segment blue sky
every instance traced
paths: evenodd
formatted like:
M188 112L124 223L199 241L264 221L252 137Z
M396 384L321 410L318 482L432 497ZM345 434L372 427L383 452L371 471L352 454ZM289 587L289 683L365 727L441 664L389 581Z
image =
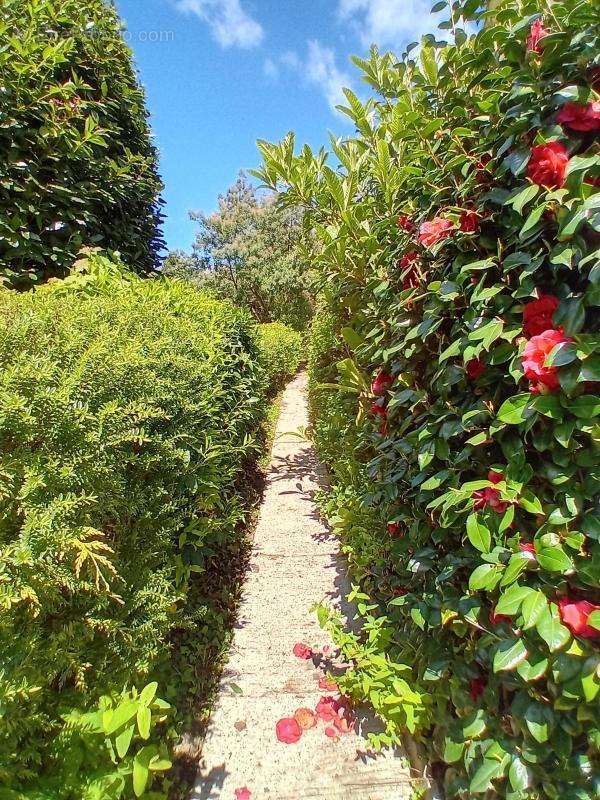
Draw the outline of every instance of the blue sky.
M165 186L165 235L169 249L191 247L196 226L188 217L189 209L214 210L217 196L233 182L240 169L258 165L257 138L276 140L294 129L299 141L317 147L328 142L328 130L339 135L351 130L334 106L343 100L342 85L364 94L357 71L348 59L351 54L366 55L370 42L399 53L407 43L436 28L428 12L434 0L115 0L127 27L126 37L133 50L141 79L146 89L152 124L160 154L160 167Z

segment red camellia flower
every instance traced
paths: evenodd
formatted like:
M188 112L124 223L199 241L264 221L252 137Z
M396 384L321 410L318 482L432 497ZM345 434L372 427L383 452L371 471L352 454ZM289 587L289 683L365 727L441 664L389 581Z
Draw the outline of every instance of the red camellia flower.
M541 40L551 32L543 27L542 19L537 19L531 24L530 33L527 42L527 49L536 53L540 53L542 50Z
M387 529L389 533L393 536L398 536L401 527L399 522L389 522L387 526Z
M310 660L313 656L313 650L307 645L299 642L294 645L293 650L293 654L297 657L304 660Z
M437 217L432 220L422 223L419 229L419 242L426 247L430 247L439 241L449 236L454 228L454 224L449 220L439 217Z
M569 157L568 151L562 143L557 141L552 141L545 144L532 147L530 159L527 168L528 177L536 184L550 188L559 188L563 186Z
M418 273L416 267L414 266L418 259L418 253L414 251L410 251L403 256L398 263L398 266L401 271L402 277L402 285L404 290L415 288L419 285L420 282Z
M397 220L398 227L408 232L414 231L415 225L411 218L406 214L400 214Z
M242 787L244 788L239 788L234 790L235 800L250 800L251 796L251 791L246 787Z
M534 544L529 542L522 542L518 545L520 551L524 553L528 553L535 556L536 552Z
M381 370L371 384L371 390L374 395L381 396L389 389L394 380L392 376L384 370Z
M468 378L472 381L476 380L484 373L486 369L486 365L480 358L475 358L466 363L466 373Z
M509 503L501 500L501 496L500 491L492 487L488 487L473 492L472 497L474 501L474 510L480 510L484 509L488 506L498 513L504 513L508 507ZM492 483L496 484L505 479L503 474L492 471L488 472L488 480Z
M511 619L509 616L501 614L496 614L493 609L489 614L489 620L492 625L497 625L506 622L510 623Z
M482 677L476 678L470 680L469 685L469 694L474 703L483 693L487 685L486 681Z
M544 365L547 358L557 344L572 342L571 338L564 336L563 330L558 330L548 330L537 336L532 337L525 347L522 358L522 364L524 371L534 390L538 391L544 387L551 391L559 390L560 386L557 369L552 366L546 367Z
M571 102L565 103L556 117L556 121L564 127L581 132L590 132L600 129L600 102L596 101L585 105Z
M529 337L537 336L554 327L553 319L553 315L558 308L559 302L558 298L552 295L547 295L541 294L537 299L530 302L525 305L523 311L523 331Z
M595 638L600 637L600 632L588 624L588 618L592 612L600 610L600 606L596 605L584 600L572 600L568 598L564 598L558 601L559 611L562 622L566 625L573 634L582 638Z
M276 725L276 736L279 741L288 744L294 744L302 737L302 730L299 724L294 717L280 719Z
M473 233L477 231L479 227L479 214L473 210L466 210L461 213L459 221L459 226L461 231L467 233Z
M381 405L377 402L373 402L371 405L371 412L373 415L377 415L381 416L383 420L387 419L387 408Z

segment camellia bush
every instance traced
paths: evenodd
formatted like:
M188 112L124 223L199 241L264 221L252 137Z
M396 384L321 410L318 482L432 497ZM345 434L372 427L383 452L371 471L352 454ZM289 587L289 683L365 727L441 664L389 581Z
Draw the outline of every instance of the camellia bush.
M282 386L284 382L296 372L302 359L303 341L302 335L293 329L281 323L265 323L258 326L258 343L260 354L260 360L268 377L269 391L275 391Z
M139 273L154 269L163 242L159 231L161 182L157 174L157 154L150 135L144 96L132 67L131 52L121 37L121 27L113 5L102 0L3 0L0 9L0 74L3 78L0 93L0 283L23 289L50 277L67 275L82 246L98 247L118 251Z
M155 776L168 769L170 700L177 695L174 684L186 678L166 667L175 632L212 615L210 609L185 606L188 596L211 595L209 579L246 516L239 479L257 454L256 435L264 413L264 369L260 366L255 330L249 316L178 281L143 280L95 252L66 281L52 281L29 293L0 290L0 661L0 796L9 800L113 800L143 796Z
M430 35L400 58L373 50L368 60L354 59L378 97L362 102L349 90L343 111L355 122L356 134L332 143L336 164L305 147L296 156L292 135L279 144L260 143L265 165L258 173L266 185L286 190L290 206L303 205L315 239L315 262L321 274L326 318L315 323L311 394L317 441L332 470L332 489L324 505L350 559L356 585L352 593L364 622L362 635L349 634L323 608L320 613L353 664L341 684L354 699L370 702L385 725L374 744L395 745L407 729L420 741L448 797L592 799L600 792L600 481L600 266L600 56L597 6L574 0L538 3L501 0L489 10L474 0L435 5L448 11L441 41Z

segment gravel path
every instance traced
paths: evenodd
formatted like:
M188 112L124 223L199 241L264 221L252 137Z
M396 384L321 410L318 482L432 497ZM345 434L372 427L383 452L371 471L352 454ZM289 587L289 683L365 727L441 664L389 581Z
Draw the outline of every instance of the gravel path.
M324 691L318 687L318 658L303 661L291 652L298 641L320 650L329 643L310 608L315 602L324 601L340 608L348 589L343 560L339 557L337 544L318 515L313 496L324 480L312 444L289 434L308 424L305 373L299 374L289 385L284 394L265 495L256 532L253 553L229 661L222 676L218 700L210 722L192 800L236 800L236 789L248 788L251 800L307 800L408 800L411 793L408 772L399 753L374 757L362 736L372 721L361 719L358 732L346 734L335 740L325 736L326 723L320 721L294 744L284 744L276 739L275 726L280 717L291 717L300 706L314 709ZM237 793L244 800L249 795Z

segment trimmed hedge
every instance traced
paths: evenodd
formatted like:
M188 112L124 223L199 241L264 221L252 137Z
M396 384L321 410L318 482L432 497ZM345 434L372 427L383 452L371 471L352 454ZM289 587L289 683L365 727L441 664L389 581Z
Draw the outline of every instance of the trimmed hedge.
M373 743L393 746L407 729L421 739L449 797L593 799L600 793L600 535L599 490L600 274L599 37L594 4L560 0L540 9L538 3L501 0L489 11L468 0L434 7L447 10L451 44L425 36L417 58L377 54L355 61L382 98L361 103L351 92L345 92L357 135L334 145L337 171L305 148L295 157L292 136L277 145L264 145L264 183L286 185L289 205L304 204L319 244L314 253L338 342L322 340L313 359L313 379L327 384L326 361L337 360L339 395L314 386L318 442L331 463L333 488L325 506L351 560L364 631L360 637L346 632L322 609L321 620L333 630L352 666L340 685L356 699L370 701L386 727Z
M150 135L144 96L132 67L131 52L121 37L121 26L113 6L103 0L34 0L3 0L0 9L0 73L2 77L0 104L0 282L21 288L53 276L65 276L82 246L94 246L117 251L141 273L156 268L157 253L164 245L159 231L161 182L157 174L157 154Z
M0 473L2 477L0 545L0 690L3 700L0 728L0 786L20 791L10 797L60 798L64 800L133 797L131 774L136 782L135 759L149 772L164 770L166 753L147 749L151 718L137 715L132 687L142 688L168 655L170 632L189 621L181 612L191 585L210 593L203 576L225 547L245 514L236 483L257 449L253 436L264 414L264 372L259 366L254 327L246 315L179 282L122 275L118 266L95 254L90 265L67 282L50 283L30 293L0 292ZM144 694L155 725L168 714L168 705L154 699L155 685ZM93 711L100 700L101 709L123 706L119 715L78 717L79 711Z
M294 375L300 365L302 358L303 339L301 334L284 324L275 322L258 325L258 344L260 352L260 361L266 372L270 392L275 391L283 385L287 379Z

